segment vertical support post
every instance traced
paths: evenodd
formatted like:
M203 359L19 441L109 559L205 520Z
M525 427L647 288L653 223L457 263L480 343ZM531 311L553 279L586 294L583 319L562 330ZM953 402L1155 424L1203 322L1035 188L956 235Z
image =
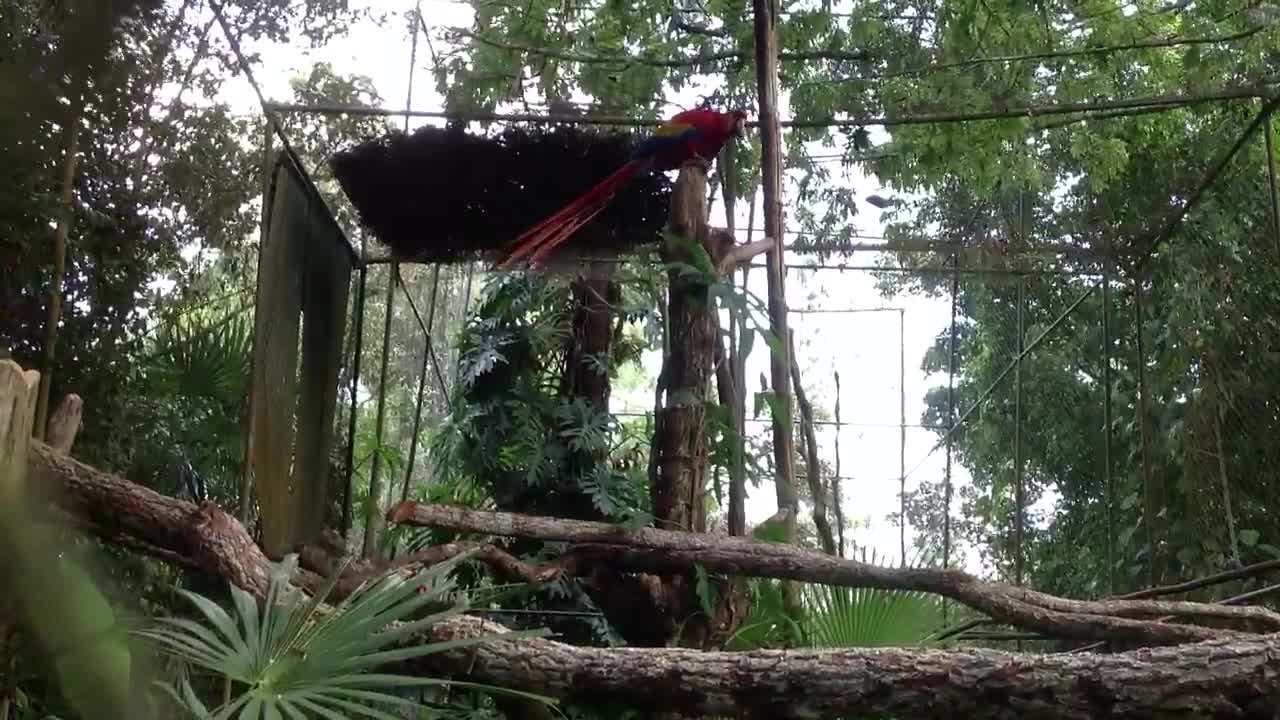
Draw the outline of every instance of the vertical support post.
M440 263L433 266L431 292L426 323L426 334L415 409L410 441L410 448L401 496L401 502L407 501L411 479L415 464L425 390L428 364L431 360L433 350L432 343L434 320L440 272Z
M899 345L900 375L899 379L900 421L899 425L900 433L899 461L900 507L900 541L901 563L905 568L907 556L905 537L906 520L905 459L906 426L905 417L905 308L899 308L900 341Z
M742 536L746 534L745 506L746 494L745 409L747 396L745 374L746 357L743 351L743 339L749 330L744 313L731 307L731 316L738 331L738 342L734 356L733 375L739 379L734 386L735 396L734 402L735 410L733 420L737 441L734 448L733 469L730 480L728 523L728 528L730 536ZM746 234L749 242L754 235L755 224L756 191L753 191L749 201ZM751 265L747 263L742 266L741 289L744 296L748 290Z
M243 525L248 523L251 503L253 470L252 465L253 443L252 420L255 410L257 390L254 379L257 373L256 353L251 348L257 341L257 315L261 310L255 301L250 344L250 373L247 386L248 394L244 426L249 429L245 435L239 493L238 518ZM264 114L265 124L262 163L262 207L258 256L258 265L255 275L257 283L261 284L261 273L262 257L268 241L270 212L273 178L272 158L275 130L273 116Z
M1136 342L1138 395L1137 410L1140 438L1140 451L1144 492L1144 527L1148 549L1148 587L1155 587L1159 578L1155 539L1155 521L1160 511L1155 498L1153 477L1149 451L1150 435L1148 406L1149 402L1146 380L1146 360L1144 346L1144 325L1142 276L1135 272L1134 279L1135 330Z
M73 194L78 162L79 134L83 103L82 97L76 97L72 100L78 107L67 114L65 131L63 171L62 175L58 217L55 231L54 248L54 264L43 344L43 355L33 427L34 437L45 438L54 362L56 357L56 343L62 312L68 238L74 218Z
M364 252L359 270L357 293L354 309L354 333L353 370L350 383L350 393L351 409L349 417L347 455L345 471L345 484L343 494L341 529L344 538L351 529L353 512L352 502L355 455L358 408L358 391L363 347L364 313L366 299L368 266L363 261Z
M955 432L955 380L957 349L957 311L959 284L959 253L958 249L953 252L953 271L951 287L951 301L949 335L948 365L947 418L947 429L945 455L944 488L944 517L943 560L944 568L950 568L951 536L950 506L953 492L952 479L953 440Z
M459 319L459 325L465 327L470 311L472 296L472 285L475 266L474 262L467 263L467 269L463 287L463 299ZM452 387L457 387L459 380L461 353L454 347L453 358L453 382Z
M416 458L417 442L427 375L427 367L431 357L431 334L439 273L439 263L433 267L432 294L430 302L430 316L426 325L426 333L412 429L410 451L401 496L401 502L407 500L410 482ZM422 24L421 13L421 0L415 4L411 33L411 50L409 62L403 130L408 135L412 107L416 62L419 38L419 29Z
M1022 406L1024 386L1024 375L1022 371L1022 365L1025 348L1025 303L1026 275L1017 275L1017 293L1016 338L1017 355L1015 361L1014 436L1015 506L1016 512L1014 534L1014 566L1015 584L1021 587L1024 581L1024 571L1025 495L1022 426Z
M384 492L381 473L382 465L379 452L383 442L385 423L386 399L386 385L388 369L390 339L399 263L394 261L388 268L382 350L375 429L375 453L371 464L369 498L365 517L366 523L362 554L365 559L373 559L377 553L377 541L383 525L383 518L381 506Z
M1107 583L1109 596L1115 593L1115 564L1116 560L1114 507L1115 503L1115 492L1112 468L1112 392L1111 369L1112 342L1111 333L1111 248L1108 241L1104 262L1102 292L1103 314L1103 376L1104 396L1103 419L1103 470L1105 485L1105 520L1107 524Z
M762 180L765 236L774 241L774 248L767 255L768 304L772 330L777 340L771 359L771 384L775 401L773 411L774 456L777 473L776 494L779 511L786 511L786 542L795 542L798 502L794 477L794 457L791 404L788 314L784 286L784 257L782 195L782 148L781 129L777 113L778 91L775 0L753 0L755 45L762 155ZM794 585L787 585L789 597L794 594Z
M1269 115L1262 130L1265 140L1265 150L1267 158L1270 204L1274 240L1277 253L1277 260L1280 260L1280 194L1277 187L1277 179L1276 156L1274 147L1272 119Z
M838 371L833 371L833 378L835 386L835 403L834 407L835 427L835 446L834 475L832 485L832 491L835 515L837 524L837 548L839 557L845 557L845 525L842 502L840 443L840 436L842 427L841 412L841 390L840 375Z

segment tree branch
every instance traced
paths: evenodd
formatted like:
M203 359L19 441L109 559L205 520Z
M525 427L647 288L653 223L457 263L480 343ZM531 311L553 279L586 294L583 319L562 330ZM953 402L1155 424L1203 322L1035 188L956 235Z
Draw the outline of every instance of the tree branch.
M764 239L733 246L725 255L718 264L717 269L721 275L728 275L736 270L740 266L749 262L754 258L771 250L776 246L773 240L767 237Z
M1246 610L1214 604L1144 601L1138 606L1124 601L1074 601L997 583L987 583L960 571L923 568L887 568L834 557L783 544L758 542L747 539L683 533L650 528L630 529L604 523L564 520L408 502L394 506L388 514L388 522L505 536L580 543L569 552L575 563L605 562L633 570L654 572L687 571L698 563L711 572L847 586L925 592L950 598L1012 625L1064 638L1120 640L1150 644L1172 644L1238 635L1232 631L1131 619L1135 616L1174 615L1187 619L1211 618L1280 629L1280 615L1256 607Z

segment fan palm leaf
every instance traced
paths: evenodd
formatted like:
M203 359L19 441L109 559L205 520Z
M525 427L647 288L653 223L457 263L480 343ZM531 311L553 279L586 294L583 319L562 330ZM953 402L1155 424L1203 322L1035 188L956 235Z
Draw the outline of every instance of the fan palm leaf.
M548 703L548 698L492 687L452 681L375 672L379 667L493 640L491 636L413 645L412 638L431 625L466 610L466 605L449 573L466 555L426 569L407 579L393 573L367 583L333 607L323 605L336 580L309 598L288 584L289 570L274 573L262 610L253 596L232 585L232 613L197 593L181 591L205 619L205 624L182 618L165 618L138 633L189 664L226 677L244 690L221 706L207 711L185 680L180 688L165 687L168 694L198 717L273 720L287 718L366 718L401 720L386 710L397 707L418 707L417 703L389 692L395 689L458 686L516 695ZM501 634L503 641L542 635L545 630Z

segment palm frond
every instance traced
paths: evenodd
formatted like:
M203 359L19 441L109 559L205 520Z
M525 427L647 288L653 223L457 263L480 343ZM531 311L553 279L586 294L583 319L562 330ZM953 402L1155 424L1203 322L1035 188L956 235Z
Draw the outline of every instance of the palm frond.
M332 581L312 599L291 588L288 572L274 572L263 609L249 593L232 586L234 616L214 602L195 593L182 592L201 614L208 626L183 618L166 618L138 632L173 656L238 683L244 691L220 707L206 710L188 684L178 689L166 687L168 694L198 718L238 717L247 720L312 717L398 719L387 710L417 704L391 692L397 689L456 684L446 680L378 673L381 666L494 640L488 637L412 645L411 639L430 625L464 611L467 607L449 574L467 555L425 569L408 579L392 573L366 583L334 607L324 608L321 603L332 589ZM541 630L502 634L503 641L545 635ZM521 697L551 703L551 699L518 692ZM491 692L514 692L489 687Z

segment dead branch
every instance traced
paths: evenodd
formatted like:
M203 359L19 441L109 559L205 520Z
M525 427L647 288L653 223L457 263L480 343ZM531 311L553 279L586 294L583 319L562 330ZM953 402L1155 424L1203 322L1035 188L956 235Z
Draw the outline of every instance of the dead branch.
M1170 585L1155 587L1118 596L1113 599L1124 600L1129 600L1190 592L1194 590L1240 579L1245 579L1259 577L1274 572L1280 571L1280 560L1269 560L1247 566L1184 582Z
M774 241L768 237L764 239L733 246L718 263L717 270L722 276L728 275L757 256L766 253L775 247Z
M1247 611L1215 604L1145 601L1153 604L1127 605L1127 601L1072 601L997 583L987 583L960 571L925 568L885 568L782 544L758 542L749 539L674 532L650 528L632 529L603 523L555 519L409 502L396 505L388 514L388 522L426 526L493 535L579 543L570 551L576 562L606 562L634 570L656 572L687 570L698 563L709 571L730 575L765 577L853 587L926 592L953 599L1011 625L1063 638L1120 640L1155 645L1184 643L1236 635L1233 631L1182 625L1170 625L1128 617L1154 614L1274 625L1274 613Z

